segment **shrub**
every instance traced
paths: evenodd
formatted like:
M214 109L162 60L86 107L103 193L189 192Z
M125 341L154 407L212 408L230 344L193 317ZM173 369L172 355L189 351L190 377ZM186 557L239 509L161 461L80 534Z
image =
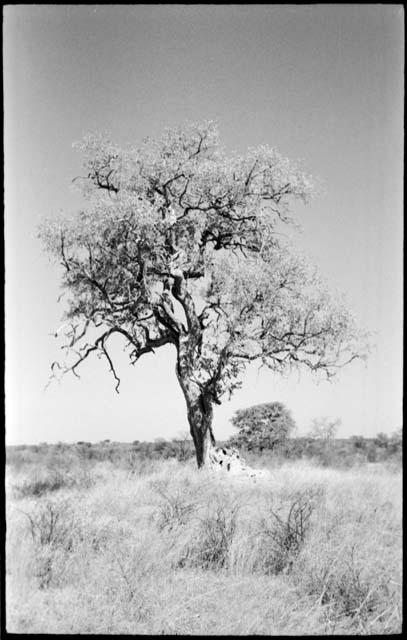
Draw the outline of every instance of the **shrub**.
M188 565L205 569L215 569L228 568L229 564L229 553L236 529L237 517L239 506L235 503L227 504L218 500L213 503L207 505L204 514L198 518L198 528L193 538L185 550L186 552L179 562L179 566L184 566Z
M13 489L15 495L20 498L37 497L66 488L86 489L91 487L95 481L89 461L77 455L73 448L68 453L62 452L56 447L49 450L40 463L30 465L26 473L22 483L16 482Z
M260 519L257 534L260 540L260 548L258 554L258 563L265 574L276 574L289 571L295 559L302 547L309 529L311 516L321 497L322 489L311 488L293 493L287 505L286 501L278 507L270 506L268 515Z
M174 438L171 443L173 452L175 456L179 462L184 462L189 459L193 457L195 454L193 443L189 434L181 434L178 438Z
M186 524L193 509L193 505L185 496L184 492L178 492L172 493L165 489L165 484L158 482L154 482L151 486L153 490L159 495L161 499L156 510L153 517L159 530L171 530L181 525Z
M62 473L56 471L43 478L35 477L29 480L26 480L22 485L14 487L15 493L19 498L34 497L38 497L46 493L55 491L65 487L71 487L75 484L73 479Z
M376 447L373 442L367 446L367 461L371 463L372 463L376 462L378 457Z
M54 500L36 504L30 512L19 510L27 517L27 524L34 548L34 574L38 581L40 590L60 583L63 579L67 554L73 550L74 542L78 534L77 522L67 501Z
M355 449L360 449L365 450L367 445L367 443L366 439L362 436L353 435L350 439Z

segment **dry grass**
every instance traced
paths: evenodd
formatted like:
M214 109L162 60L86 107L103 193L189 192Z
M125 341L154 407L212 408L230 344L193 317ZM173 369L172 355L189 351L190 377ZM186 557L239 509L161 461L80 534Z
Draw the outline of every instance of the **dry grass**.
M41 491L37 491L38 471L8 473L7 481L7 631L17 633L194 634L216 635L387 634L401 631L401 474L376 464L345 472L296 463L271 470L271 478L255 483L196 471L192 463L165 462L140 474L130 474L105 461L89 468L61 465L58 487L53 480L54 468L41 471Z

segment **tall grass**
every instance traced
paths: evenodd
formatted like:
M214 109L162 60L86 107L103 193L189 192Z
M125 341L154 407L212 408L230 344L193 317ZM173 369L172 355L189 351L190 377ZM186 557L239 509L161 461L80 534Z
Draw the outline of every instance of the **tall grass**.
M74 459L61 470L66 481L56 487L52 481L53 468L42 470L45 487L39 493L34 487L35 465L8 476L6 569L7 573L7 631L20 633L193 634L218 635L385 634L401 632L401 475L376 464L354 470L340 471L297 462L270 469L272 477L256 482L196 471L192 460L182 464L172 459L135 474L108 461L93 463L82 476L79 461Z

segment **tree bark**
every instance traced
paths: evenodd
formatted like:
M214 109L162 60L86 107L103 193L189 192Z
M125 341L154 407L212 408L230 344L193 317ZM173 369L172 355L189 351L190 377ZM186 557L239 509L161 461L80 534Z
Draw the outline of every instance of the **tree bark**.
M208 395L204 394L195 383L184 379L179 379L184 395L186 401L188 420L190 428L190 432L194 443L198 468L202 468L208 463L210 450L216 442L212 431L213 409L213 405Z
M202 341L202 328L196 313L194 302L187 290L182 273L178 274L174 269L174 283L171 291L175 298L183 307L187 323L187 328L180 322L178 328L176 373L186 401L189 426L195 447L198 468L205 466L209 461L210 448L216 442L212 430L213 408L213 402L209 390L197 382L194 378L202 366L200 359L200 345Z

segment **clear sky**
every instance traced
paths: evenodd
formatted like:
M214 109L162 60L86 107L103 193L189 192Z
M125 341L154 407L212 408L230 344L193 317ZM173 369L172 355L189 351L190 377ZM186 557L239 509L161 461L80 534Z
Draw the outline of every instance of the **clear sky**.
M272 372L249 370L242 389L215 411L215 435L222 440L233 432L229 419L236 409L267 401L281 400L292 412L301 434L307 431L313 418L324 416L343 419L339 435L373 435L398 429L402 422L403 81L404 38L402 5L61 5L9 5L4 8L5 173L6 361L6 444L108 439L126 441L171 437L188 430L184 400L175 377L175 360L172 346L143 357L134 368L127 365L118 342L115 353L123 385L118 396L104 360L90 360L81 367L81 381L70 375L45 390L51 362L57 359L60 345L50 334L60 326L64 304L58 303L60 268L49 261L35 235L40 218L77 208L81 203L70 182L80 171L81 158L71 144L93 129L109 131L114 142L138 144L145 136L159 135L164 128L189 121L217 120L222 143L231 151L243 152L247 147L268 143L302 164L323 183L320 195L309 206L295 209L304 231L294 238L320 268L333 288L344 292L361 325L375 333L376 348L366 366L357 362L342 372L336 382L316 385L308 374L279 380Z

